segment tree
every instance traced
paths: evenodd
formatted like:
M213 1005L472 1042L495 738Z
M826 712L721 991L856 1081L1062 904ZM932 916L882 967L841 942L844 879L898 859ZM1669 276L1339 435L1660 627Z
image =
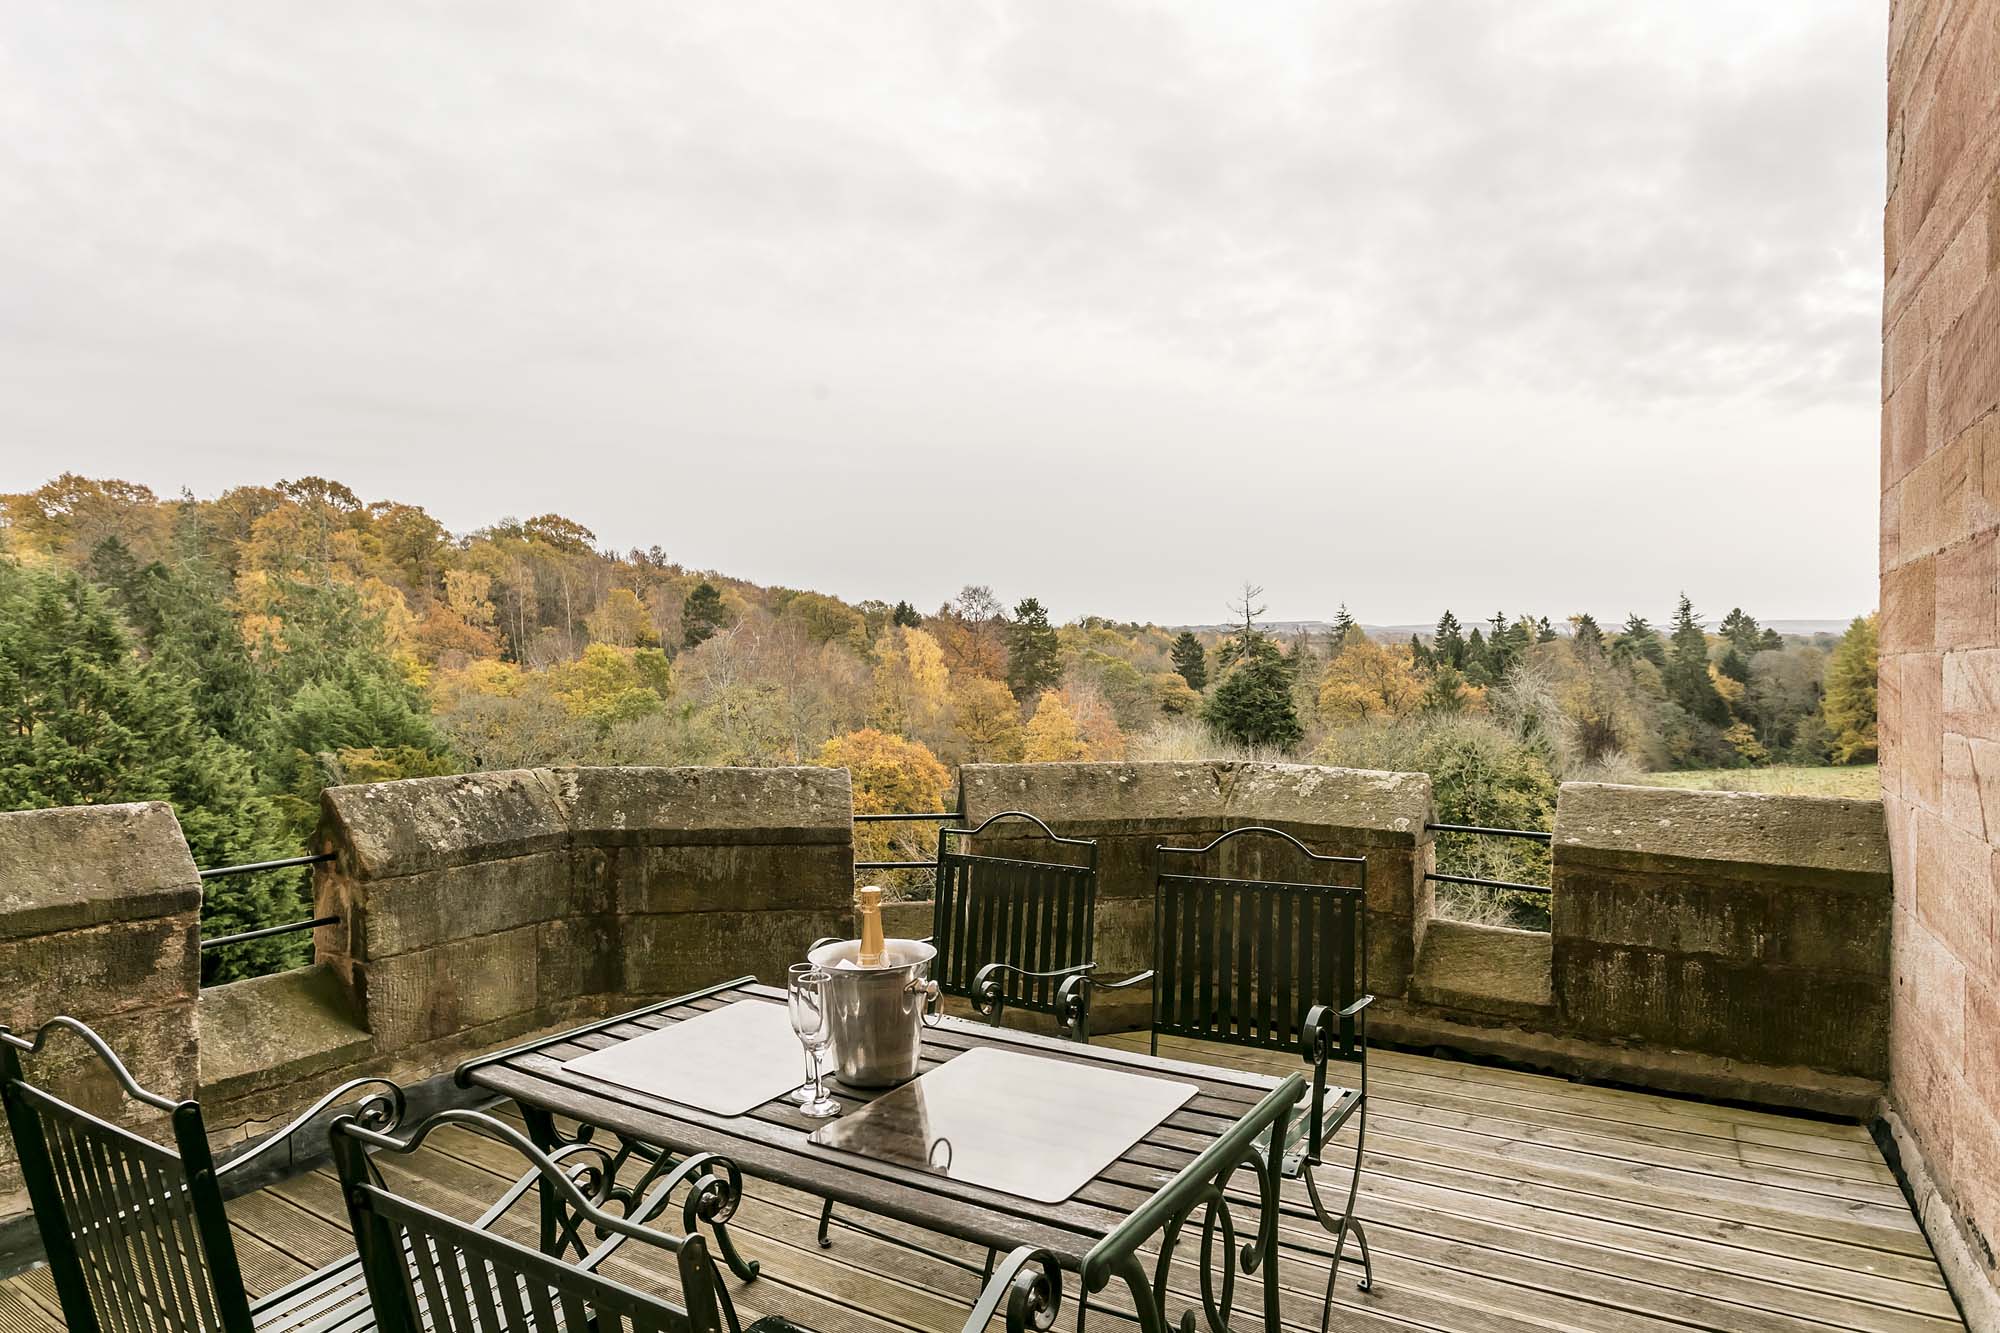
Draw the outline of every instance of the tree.
M1049 689L1040 695L1035 711L1027 725L1022 759L1030 763L1076 761L1086 757L1089 749L1079 731L1077 721L1058 692Z
M941 724L947 706L950 680L941 647L926 630L900 627L885 634L876 647L876 661L873 673L873 720L885 729L907 735L917 732L931 733Z
M257 791L248 755L201 724L187 681L139 661L128 632L99 590L74 573L32 570L0 562L0 808L17 809L152 800L172 803L197 864L205 867L276 858L298 850L272 803ZM233 877L213 884L202 900L204 932L219 934L285 922L302 911L297 875ZM224 980L290 964L304 957L302 937L281 937L231 948L213 961L208 980Z
M1613 653L1626 660L1642 659L1663 670L1666 668L1668 659L1666 649L1657 632L1644 617L1631 613L1613 647Z
M1322 715L1330 721L1352 722L1372 718L1400 718L1418 709L1426 689L1406 646L1382 646L1358 635L1348 640L1347 645L1327 666L1318 686L1318 705Z
M1831 736L1831 753L1835 764L1872 763L1877 757L1877 703L1878 653L1877 618L1873 615L1855 618L1834 650L1828 664L1822 713Z
M1717 689L1710 668L1707 638L1687 596L1683 592L1678 604L1664 679L1670 698L1692 717L1717 727L1727 726L1730 720L1729 709Z
M1447 609L1439 619L1433 639L1433 648L1436 659L1440 664L1461 670L1466 664L1467 645L1459 622L1454 613Z
M702 580L689 594L682 608L682 647L687 648L698 647L726 623L727 616L720 591L710 581Z
M1007 683L1015 698L1023 701L1054 685L1060 677L1060 637L1050 622L1046 610L1035 597L1026 597L1015 606L1013 622L1006 627Z
M1200 691L1206 687L1208 677L1205 650L1201 642L1191 630L1183 629L1176 638L1171 649L1172 665L1191 690Z
M894 626L906 628L917 628L922 626L922 617L907 600L899 600L895 605L891 614L891 622Z
M1594 617L1588 613L1579 613L1571 618L1573 643L1580 654L1594 658L1603 650L1604 642L1602 629Z
M1417 711L1427 714L1455 714L1465 711L1470 702L1470 694L1461 675L1456 668L1440 662L1417 703Z
M955 729L965 743L967 758L972 762L1014 762L1020 758L1023 744L1023 733L1018 702L1006 686L989 678L972 677L956 685L952 691L952 712Z
M822 766L847 768L850 775L855 813L925 813L948 807L951 774L925 745L869 727L827 741L814 761ZM883 823L856 826L854 842L858 861L927 860L926 852L934 849L929 825ZM906 891L915 887L920 871L883 871L883 880Z
M1247 745L1289 748L1304 736L1291 695L1291 680L1281 651L1269 638L1251 628L1240 651L1204 707L1203 718L1220 734Z
M1360 627L1343 602L1339 607L1330 628L1329 636L1330 650L1337 655L1344 647L1352 636L1360 633Z

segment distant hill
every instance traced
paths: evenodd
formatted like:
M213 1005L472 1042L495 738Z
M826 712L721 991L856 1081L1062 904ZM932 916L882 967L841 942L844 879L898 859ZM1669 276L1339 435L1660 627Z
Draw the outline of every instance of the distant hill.
M1821 634L1840 635L1848 628L1848 620L1788 619L1762 620L1759 624L1783 635L1808 637ZM1433 621L1425 624L1361 625L1362 629L1373 639L1388 641L1404 641L1414 634L1428 639L1436 628ZM1319 634L1331 629L1330 622L1320 620L1298 621L1259 621L1266 631L1285 637L1303 632ZM1188 628L1197 633L1228 634L1238 628L1234 622L1165 626L1172 633ZM1653 626L1664 630L1671 620L1671 615L1652 618ZM1550 618L1559 631L1567 632L1567 621ZM1720 621L1711 619L1703 621L1706 628L1714 631ZM1614 630L1619 621L1604 620L1606 631ZM1484 621L1464 621L1467 632Z

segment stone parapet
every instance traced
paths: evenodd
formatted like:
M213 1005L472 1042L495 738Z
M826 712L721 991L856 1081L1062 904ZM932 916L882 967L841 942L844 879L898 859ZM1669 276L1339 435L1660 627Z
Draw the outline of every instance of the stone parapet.
M1370 914L1369 986L1380 995L1401 995L1408 984L1430 850L1431 793L1428 776L1287 764L1167 761L1139 763L968 765L960 770L960 812L970 827L1006 809L1032 812L1061 834L1097 840L1100 894L1096 954L1107 975L1130 973L1151 965L1151 910L1156 845L1198 846L1233 828L1264 824L1288 832L1319 854L1366 857ZM1222 874L1301 878L1300 861L1277 846L1239 839L1220 851ZM998 848L1032 851L1033 839L1002 839Z
M1887 840L1879 802L1567 783L1559 798L1553 851L1552 986L1562 1031L1577 1038L1726 1056L1771 1066L1795 1066L1878 1081L1887 1075L1888 958L1891 887Z

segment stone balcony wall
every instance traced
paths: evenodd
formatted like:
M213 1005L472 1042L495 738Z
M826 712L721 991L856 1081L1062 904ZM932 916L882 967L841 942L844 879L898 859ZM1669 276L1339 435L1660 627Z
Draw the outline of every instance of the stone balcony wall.
M170 810L152 805L0 815L0 968L28 980L0 997L16 1026L68 1010L100 1025L144 1080L173 1096L199 1092L218 1136L256 1134L340 1079L372 1072L416 1083L446 1073L464 1055L749 971L774 981L813 937L847 930L853 881L851 793L844 770L538 769L330 789L316 846L335 855L316 875L316 911L342 918L317 932L314 966L198 992L195 936L200 887ZM1110 975L1149 966L1153 847L1203 844L1229 828L1268 823L1322 852L1367 858L1375 1039L1494 1057L1576 1076L1865 1116L1881 1088L1887 1027L1888 855L1876 804L1574 785L1564 788L1556 821L1554 932L1507 931L1431 919L1428 778L1286 765L1168 764L968 766L961 779L967 821L1020 807L1100 846L1099 960ZM1297 876L1278 848L1232 843L1228 873ZM1100 1028L1144 1025L1151 997L1135 991L1099 1011ZM892 931L928 933L929 903L895 904Z

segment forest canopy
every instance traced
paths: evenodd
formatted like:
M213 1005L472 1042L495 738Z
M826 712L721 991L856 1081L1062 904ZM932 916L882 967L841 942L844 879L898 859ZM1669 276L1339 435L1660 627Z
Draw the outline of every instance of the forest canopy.
M171 800L203 866L297 854L311 834L323 786L457 771L565 764L839 764L853 772L858 810L948 809L952 767L962 762L1251 756L1431 771L1447 821L1547 828L1559 780L1681 768L1872 762L1875 748L1874 620L1859 618L1843 638L1781 636L1734 608L1711 630L1684 596L1670 624L1497 614L1467 627L1451 612L1408 642L1375 642L1342 606L1327 630L1281 634L1263 626L1255 588L1244 588L1230 629L1171 628L1088 617L1058 626L1035 595L1009 602L976 584L927 613L905 599L856 601L685 567L657 546L618 553L570 518L548 513L455 535L414 504L364 500L338 481L315 477L163 500L141 484L64 475L32 492L0 497L0 692L11 724L0 742L0 807L150 799ZM300 916L303 875L292 872L213 882L203 910L208 935ZM302 935L236 947L209 961L211 981L268 970L304 953Z

